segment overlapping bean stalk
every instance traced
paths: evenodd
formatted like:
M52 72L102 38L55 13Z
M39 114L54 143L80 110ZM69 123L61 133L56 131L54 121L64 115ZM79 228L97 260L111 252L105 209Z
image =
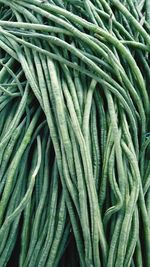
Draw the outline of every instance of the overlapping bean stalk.
M149 135L150 127L149 121L150 107L150 7L149 0L108 0L31 0L0 0L0 266L39 267L77 267L150 267L150 139Z

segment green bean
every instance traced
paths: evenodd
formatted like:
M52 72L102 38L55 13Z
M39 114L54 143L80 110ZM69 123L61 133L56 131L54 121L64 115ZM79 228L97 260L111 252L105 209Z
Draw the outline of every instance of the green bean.
M102 211L103 207L103 206L106 195L107 181L108 162L111 150L113 143L112 133L112 129L110 127L108 134L107 140L106 142L105 151L103 156L104 158L103 157L102 172L102 176L100 184L99 200L99 204Z
M93 95L97 82L94 80L92 80L90 86L88 90L87 95L84 111L83 116L83 134L87 144L88 144L89 132L89 124L90 114L92 103L92 99Z
M13 225L12 230L10 234L7 242L7 246L1 255L2 259L1 264L1 266L6 266L7 264L13 249L16 242L17 237L16 233L18 229L17 230L18 226L20 217L19 215L19 219L18 217Z
M54 27L45 25L29 23L21 22L16 22L10 21L12 22L1 20L0 22L0 26L4 27L17 28L28 29L39 30L43 32L58 33L62 33L67 35L71 35L71 33L70 32L58 27ZM12 33L15 33L14 30L9 31ZM19 35L19 30L18 33Z
M13 212L12 214L8 216L2 225L1 229L0 230L0 235L2 235L3 231L4 233L5 228L9 227L8 226L14 219L24 208L28 201L29 198L30 200L30 196L31 196L35 181L36 176L39 170L39 169L41 162L41 150L40 143L40 139L38 136L37 140L38 148L38 157L37 164L33 172L31 172L31 179L28 190L27 191L24 197L18 206Z
M87 199L87 195L85 183L82 177L83 174L82 165L80 161L80 155L78 155L78 151L79 149L77 146L74 134L73 135L73 132L70 133L73 141L73 145L74 157L76 168L76 172L78 180L77 181L78 186L78 190L80 209L80 219L83 233L85 248L85 254L86 258L89 252L91 255L91 246L90 233L90 229L88 215Z
M115 227L111 240L109 251L107 263L106 267L111 267L115 265L115 259L116 257L118 244L117 243L119 238L120 232L120 230L122 222L124 215L122 211L119 214L118 212L117 220L115 226Z
M131 235L132 235L131 240L129 238L129 244L126 257L124 264L126 267L129 266L130 266L132 260L133 254L135 250L136 245L138 237L139 231L138 210L136 209L134 213L133 219L131 220L133 220L132 225L133 223L133 231Z
M43 233L41 237L37 242L34 250L29 264L31 265L29 266L33 266L33 264L35 264L40 251L42 248L42 246L46 237L47 233L47 226L48 222L46 221L44 225L43 232ZM21 264L20 267L22 266ZM23 266L25 266L24 264Z
M62 196L62 200L61 201L59 214L58 218L58 222L56 234L55 238L52 244L50 252L48 258L47 265L49 266L53 266L56 254L57 254L58 245L60 241L60 240L62 237L62 235L64 228L66 213L64 198L64 196ZM40 264L39 262L39 266L41 266Z
M136 245L135 256L135 263L137 267L138 267L142 266L143 267L143 261L141 253L142 249L141 251L141 245L139 239Z
M1 148L9 139L15 127L17 126L18 122L20 119L24 110L26 104L28 93L28 86L27 86L24 94L22 98L22 101L21 101L17 111L15 115L14 119L9 130L5 136L3 138L0 143Z
M10 168L8 174L7 182L6 182L4 190L1 201L0 202L0 220L2 223L2 219L4 212L6 206L8 201L9 195L12 189L11 187L13 176L16 170L17 164L18 166L18 161L20 161L20 159L30 140L32 133L33 130L35 126L40 113L40 110L38 110L31 122L29 126L28 130L24 137L21 145L18 151L18 152L11 163Z
M108 224L108 220L110 220L110 216L112 216L112 215L120 210L122 206L123 202L121 194L116 181L114 176L115 176L113 169L114 167L114 146L113 149L112 149L109 161L109 178L111 186L115 196L117 199L117 203L113 206L111 207L105 212L104 217L104 224L105 226L107 222Z
M48 179L47 181L48 173L47 164L47 159L45 159L45 163L44 178L43 185L42 189L41 196L39 203L37 207L37 211L36 212L34 221L33 225L33 229L31 237L31 241L30 246L32 249L30 249L30 253L28 254L26 258L26 262L27 262L31 255L34 247L36 243L38 236L37 238L38 231L37 229L39 228L40 218L42 212L42 208L43 208L46 196L48 188ZM50 143L48 140L46 152L46 157L48 154L48 152Z
M119 181L120 189L121 193L124 199L125 187L124 189L125 181L125 177L123 164L122 157L122 153L121 149L120 140L118 129L117 122L117 114L116 116L114 105L111 94L110 95L107 91L106 94L106 95L108 103L109 111L111 119L113 135L114 140L115 150L117 161L119 175L121 179L121 181Z
M140 176L136 161L134 158L134 157L130 151L125 144L126 143L122 143L123 148L126 154L129 158L130 164L133 164L133 167L137 181L136 184L134 180L133 184L132 189L130 196L125 213L125 217L124 218L120 235L120 239L119 244L124 244L123 245L120 250L118 250L117 258L116 262L116 266L123 266L124 259L124 255L126 250L127 242L128 238L129 230L131 226L131 220L134 207L138 198L139 190L139 182Z
M100 119L100 133L101 141L100 139L101 143L101 151L103 157L104 155L104 153L106 145L106 133L107 129L105 113L103 103L101 98L96 89L94 96L95 96L96 104L98 112Z
M15 144L21 132L23 125L24 127L25 119L16 129L12 135L12 136L9 143L8 144L4 152L4 154L1 166L0 180L2 179L3 175L9 159Z
M52 186L53 192L52 190L52 195L50 207L50 211L51 213L49 219L48 231L46 239L45 244L42 251L44 251L43 252L38 264L40 267L43 264L45 264L49 251L50 248L52 243L52 239L54 235L53 231L50 230L54 229L56 213L55 208L57 204L58 192L58 183L57 185L58 173L56 163L55 161L54 169ZM32 255L31 253L30 255ZM31 252L32 254L32 251Z
M59 249L57 253L57 258L56 256L55 261L53 265L54 267L58 266L59 260L60 262L61 256L62 256L65 249L66 244L68 239L70 229L70 225L68 224L64 232L63 237L60 244Z
M98 134L96 116L97 115L96 112L96 106L94 102L95 101L93 101L91 122L91 138L92 136L91 140L93 144L93 173L95 181L96 186L96 190L100 189L99 188L99 180L100 164L100 152L99 145Z

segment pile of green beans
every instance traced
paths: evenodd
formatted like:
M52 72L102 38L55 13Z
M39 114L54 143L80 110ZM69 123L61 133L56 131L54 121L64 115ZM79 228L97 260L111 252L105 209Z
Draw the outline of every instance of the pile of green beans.
M150 267L150 117L150 0L0 0L0 267L9 266L22 267Z

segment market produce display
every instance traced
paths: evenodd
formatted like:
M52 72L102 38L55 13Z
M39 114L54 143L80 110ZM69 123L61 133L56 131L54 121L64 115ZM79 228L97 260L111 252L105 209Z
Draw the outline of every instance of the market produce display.
M150 267L150 103L150 0L0 0L0 267L105 267Z

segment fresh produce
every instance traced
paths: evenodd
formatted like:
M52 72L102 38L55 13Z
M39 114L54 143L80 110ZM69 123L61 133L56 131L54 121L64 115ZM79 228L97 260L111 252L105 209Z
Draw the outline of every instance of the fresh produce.
M150 0L0 0L0 266L41 267L150 267L150 109Z

